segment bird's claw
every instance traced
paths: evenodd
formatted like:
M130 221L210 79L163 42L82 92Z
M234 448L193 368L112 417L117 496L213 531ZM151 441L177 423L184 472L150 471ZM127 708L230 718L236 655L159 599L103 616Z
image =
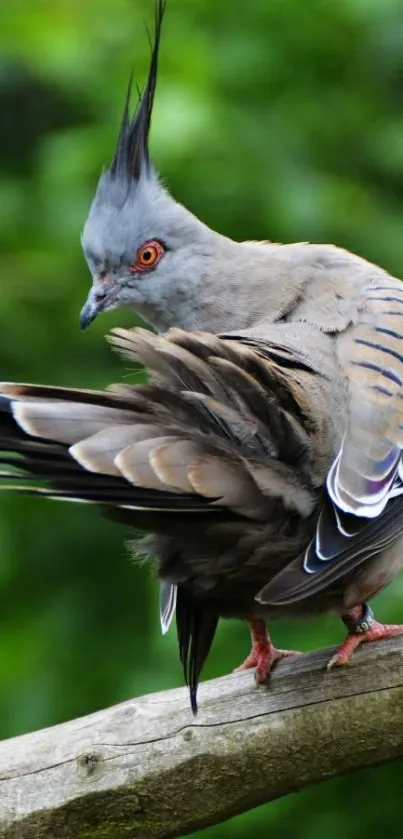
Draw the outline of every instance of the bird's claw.
M255 673L255 680L257 685L264 683L268 678L272 669L281 659L300 654L300 652L278 649L273 646L264 621L259 619L252 619L250 622L252 641L252 648L250 653L243 663L235 669L235 672L256 668Z
M382 624L373 620L370 627L367 631L360 633L350 633L327 664L327 669L330 670L336 667L344 666L350 663L353 654L358 647L363 643L375 641L403 634L403 625L392 625Z

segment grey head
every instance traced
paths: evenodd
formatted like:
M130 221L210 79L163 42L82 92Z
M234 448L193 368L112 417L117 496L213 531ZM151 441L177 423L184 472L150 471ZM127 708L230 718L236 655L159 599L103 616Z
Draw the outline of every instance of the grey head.
M159 45L165 4L164 0L159 0L156 7L155 34L146 86L139 99L134 115L130 118L131 80L128 89L121 126L112 163L101 175L82 235L83 250L93 278L93 284L80 316L82 329L89 325L99 313L120 306L132 307L158 328L163 329L175 323L192 328L192 300L208 269L207 264L213 257L215 239L222 239L172 198L160 182L150 160L148 142L157 77Z

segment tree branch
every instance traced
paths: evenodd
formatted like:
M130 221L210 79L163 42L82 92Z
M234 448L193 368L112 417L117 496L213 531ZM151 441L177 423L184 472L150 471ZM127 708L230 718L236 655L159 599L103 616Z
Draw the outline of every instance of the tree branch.
M233 815L333 775L403 756L403 637L368 645L357 652L352 666L327 673L324 666L333 651L325 650L281 662L267 687L254 688L252 673L236 674L201 685L199 716L193 720L185 688L142 697L85 717L0 743L0 839L145 839L176 837L221 821Z

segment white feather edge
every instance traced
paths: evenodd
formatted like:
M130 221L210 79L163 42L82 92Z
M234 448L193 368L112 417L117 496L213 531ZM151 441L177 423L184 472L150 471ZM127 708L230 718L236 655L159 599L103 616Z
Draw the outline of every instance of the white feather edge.
M360 503L355 499L343 492L338 485L338 478L340 462L342 454L342 447L329 469L326 481L327 489L330 497L333 502L341 511L366 518L375 518L382 513L393 491L396 473L392 476L390 481L386 487L378 495L365 497L369 501L372 497L372 503Z
M160 585L160 619L161 631L164 636L169 630L176 608L177 594L177 585L162 581ZM168 596L165 594L169 586Z

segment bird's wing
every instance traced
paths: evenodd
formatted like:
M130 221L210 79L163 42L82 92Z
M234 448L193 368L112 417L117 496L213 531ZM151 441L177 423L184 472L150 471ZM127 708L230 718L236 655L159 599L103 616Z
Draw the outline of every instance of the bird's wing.
M258 595L259 601L272 604L291 603L308 597L349 573L371 557L388 547L403 531L403 460L403 285L389 276L369 286L358 319L335 338L337 355L342 373L347 383L348 406L346 427L340 449L329 470L326 485L327 494L318 522L316 535L303 556L297 559L270 581Z
M366 518L344 513L337 509L328 496L325 500L319 518L316 534L303 555L294 560L269 581L258 594L256 598L260 603L276 606L295 603L310 597L346 576L377 554L386 549L403 533L403 504L400 496L403 491L401 486L396 489L399 494L391 497L384 509L376 518Z
M27 490L65 499L87 501L139 511L213 513L225 509L250 520L265 521L274 496L282 498L287 508L309 515L314 503L312 492L300 476L311 454L311 440L302 420L295 417L296 399L277 365L240 343L224 341L214 336L176 331L167 337L155 336L145 330L116 330L113 342L131 358L139 359L154 372L156 385L142 386L117 385L104 392L5 383L1 386L0 445L3 452L12 451L11 456L2 457L3 464L18 466L31 476L48 483ZM2 472L4 478L16 475Z
M384 282L369 287L365 308L359 321L338 337L337 348L341 366L349 384L349 417L344 438L339 455L329 472L328 489L330 496L341 510L367 517L376 517L385 507L399 469L403 444L403 284L388 277Z

